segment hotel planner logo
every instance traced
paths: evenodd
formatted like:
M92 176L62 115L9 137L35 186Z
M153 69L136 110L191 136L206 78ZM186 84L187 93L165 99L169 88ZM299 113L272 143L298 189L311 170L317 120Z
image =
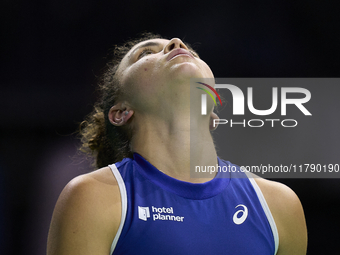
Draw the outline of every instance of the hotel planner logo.
M183 222L184 220L184 216L175 216L173 207L167 207L169 208L163 207L159 207L151 206L152 217L153 221L159 220L166 221L172 221ZM150 211L149 207L146 207L138 206L138 218L146 222L149 217L150 219Z

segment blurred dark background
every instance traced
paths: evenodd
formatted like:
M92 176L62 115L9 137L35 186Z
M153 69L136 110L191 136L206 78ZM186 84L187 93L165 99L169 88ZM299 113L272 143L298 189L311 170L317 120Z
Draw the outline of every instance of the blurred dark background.
M0 254L32 254L41 255L45 253L48 229L54 205L62 189L70 179L89 170L88 163L76 155L79 143L74 134L79 124L90 111L96 98L95 87L96 78L105 64L105 57L114 44L119 44L143 31L151 31L169 38L178 37L190 42L212 69L216 77L340 77L340 31L339 4L335 1L296 0L292 1L198 1L191 3L179 1L162 2L158 1L138 1L50 0L40 1L2 0L0 11L1 42L0 135ZM299 196L304 206L309 233L309 245L308 254L340 254L338 245L340 220L339 219L340 179L286 179L280 180L291 187ZM332 152L332 146L340 146L335 143L319 151L326 154ZM339 109L335 109L330 118L339 119ZM334 135L338 135L339 130L334 130Z

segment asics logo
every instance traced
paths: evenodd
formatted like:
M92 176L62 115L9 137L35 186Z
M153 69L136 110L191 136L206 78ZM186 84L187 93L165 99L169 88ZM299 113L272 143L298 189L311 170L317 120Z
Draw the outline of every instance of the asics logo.
M248 209L245 205L239 204L241 205L238 205L234 208L240 207L244 208L237 211L236 212L233 216L233 222L238 225L242 224L246 219L248 215Z

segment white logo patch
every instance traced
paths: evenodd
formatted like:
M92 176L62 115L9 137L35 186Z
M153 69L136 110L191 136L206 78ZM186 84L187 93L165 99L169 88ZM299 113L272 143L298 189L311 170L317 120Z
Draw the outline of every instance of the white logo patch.
M148 220L146 219L150 217L150 212L149 207L144 207L138 206L138 215L139 219L146 221Z
M152 217L153 221L160 220L164 221L168 221L183 222L184 218L184 216L179 216L173 215L174 211L173 207L167 207L169 208L163 207L159 207L151 206L151 210L150 211L150 207L146 207L138 206L138 218L144 221L147 221L150 217L152 213Z
M233 216L233 222L238 225L242 224L246 219L248 215L248 209L245 205L239 204L241 205L238 205L234 208L241 207L239 206L243 207L243 211L242 209L237 211ZM242 214L239 218L238 216L241 212Z

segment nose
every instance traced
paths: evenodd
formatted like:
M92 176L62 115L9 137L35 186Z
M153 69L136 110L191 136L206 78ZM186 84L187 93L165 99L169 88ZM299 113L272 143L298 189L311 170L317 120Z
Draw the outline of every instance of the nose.
M179 48L183 48L187 50L188 50L187 46L179 39L178 38L174 38L169 41L169 42L165 47L164 52L165 54L169 52L174 49Z

